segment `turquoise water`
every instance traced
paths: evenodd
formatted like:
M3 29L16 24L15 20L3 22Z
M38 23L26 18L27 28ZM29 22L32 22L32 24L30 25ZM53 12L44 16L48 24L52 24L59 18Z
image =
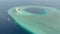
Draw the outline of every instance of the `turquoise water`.
M11 15L13 19L17 22L18 25L20 25L29 31L34 33L35 34L60 34L59 24L57 23L60 23L60 11L59 13L60 10L55 8L48 7L42 6L21 6L17 8L23 9L19 12L16 11L16 7L12 8L13 9L8 10L9 15ZM27 9L27 8L31 8L31 9ZM32 9L32 8L33 8L34 9ZM35 10L35 8L36 8L36 9ZM39 9L38 10L38 8L39 8ZM58 12L57 13L57 11L58 11Z

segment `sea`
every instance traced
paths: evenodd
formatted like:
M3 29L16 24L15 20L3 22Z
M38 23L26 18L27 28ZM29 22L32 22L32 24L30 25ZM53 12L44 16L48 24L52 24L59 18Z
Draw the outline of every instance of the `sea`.
M0 34L32 34L34 33L30 32L22 27L23 26L20 26L17 24L16 23L13 19L8 13L7 11L11 8L13 7L24 6L31 6L29 5L38 6L44 6L51 7L55 8L60 9L60 0L0 0Z

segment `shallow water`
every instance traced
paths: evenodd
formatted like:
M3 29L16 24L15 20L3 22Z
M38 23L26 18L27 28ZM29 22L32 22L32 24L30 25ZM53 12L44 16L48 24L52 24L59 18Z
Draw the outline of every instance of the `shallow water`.
M16 23L29 31L34 33L35 34L60 34L60 29L58 28L60 28L58 24L59 23L60 25L60 12L59 14L60 10L58 9L49 7L41 6L23 6L21 7L22 6L18 7L21 9L22 7L22 11L21 10L20 13L15 11L12 11L17 9L13 8L8 11L8 12L16 22ZM33 13L34 12L35 12L36 11L30 10L33 11L33 12L30 12L23 9L27 8L25 9L30 8L34 8L35 7L39 8L37 7L42 8L48 11L44 11L48 13L44 14L46 13L42 13L45 15L41 15ZM22 12L23 12L22 15L21 12Z

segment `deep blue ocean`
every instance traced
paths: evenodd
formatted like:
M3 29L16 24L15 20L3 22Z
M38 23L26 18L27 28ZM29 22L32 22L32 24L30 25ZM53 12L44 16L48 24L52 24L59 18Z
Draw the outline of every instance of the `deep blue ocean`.
M7 10L8 10L13 7L23 6L30 5L28 6L32 5L36 5L43 6L53 7L59 9L60 9L60 0L0 0L0 34L32 34L32 32L28 32L28 31L17 24L16 23L13 19L7 12ZM9 19L8 20L8 18L9 18Z

